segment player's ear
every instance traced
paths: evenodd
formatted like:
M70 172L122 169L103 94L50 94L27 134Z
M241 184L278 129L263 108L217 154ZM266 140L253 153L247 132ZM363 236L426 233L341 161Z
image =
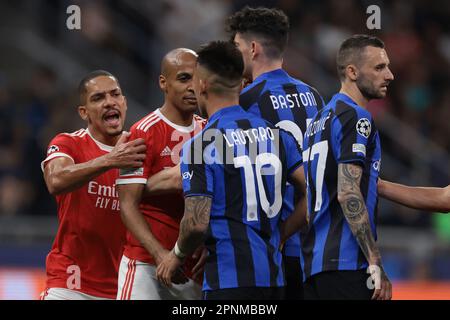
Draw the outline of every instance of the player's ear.
M358 75L358 71L356 66L352 64L351 64L347 66L345 70L346 76L348 78L352 81L356 81Z
M207 91L208 87L208 83L203 79L199 79L199 95L205 95Z
M250 51L251 57L253 60L258 53L259 55L259 52L260 44L255 41L251 41L250 46Z
M161 75L159 77L159 85L161 90L166 93L167 87L167 82L165 76Z
M88 117L87 110L86 106L82 105L83 106L78 106L78 112L81 118L85 121L87 121Z

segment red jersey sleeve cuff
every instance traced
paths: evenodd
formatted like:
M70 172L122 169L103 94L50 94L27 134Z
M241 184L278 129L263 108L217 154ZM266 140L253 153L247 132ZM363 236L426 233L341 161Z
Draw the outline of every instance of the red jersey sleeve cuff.
M75 163L74 159L69 155L61 152L56 152L58 153L53 153L51 154L41 162L41 170L44 171L44 168L47 162L55 158L61 157L65 157L69 158Z
M116 185L133 184L145 184L147 183L147 179L145 178L127 178L123 179L119 178L120 179L116 179Z

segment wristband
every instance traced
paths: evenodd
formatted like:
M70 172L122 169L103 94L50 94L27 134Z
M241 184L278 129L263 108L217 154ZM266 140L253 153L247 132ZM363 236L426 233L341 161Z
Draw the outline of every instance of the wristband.
M176 241L174 248L174 252L175 256L176 256L181 259L184 259L186 256L187 255L183 253L179 248L177 243Z

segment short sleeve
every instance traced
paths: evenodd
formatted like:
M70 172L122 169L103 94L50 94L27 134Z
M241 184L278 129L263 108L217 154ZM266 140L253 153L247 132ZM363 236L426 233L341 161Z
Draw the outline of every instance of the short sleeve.
M292 134L284 130L280 130L283 144L286 151L286 158L288 171L287 172L289 176L296 169L303 164L302 154L298 143Z
M71 135L63 133L58 135L52 139L48 146L46 157L41 163L41 167L42 171L43 171L48 162L53 159L60 157L66 157L72 159L75 164L76 154L76 150L75 143Z
M192 196L206 196L213 197L214 191L214 180L212 164L205 161L203 153L204 147L200 134L187 142L183 147L181 157L180 168L181 172L183 189L185 197Z
M147 147L146 156L142 167L136 168L119 169L119 176L116 182L117 185L128 184L146 184L149 177L152 162L153 142L153 137L152 130L146 131L141 130L136 128L134 125L130 131L130 136L128 141L132 141L136 139L140 138L144 139Z
M333 119L332 130L333 140L335 148L336 158L338 163L350 163L354 162L364 164L366 157L366 150L372 135L374 128L372 118L369 112L361 108L356 108L348 107L344 111L337 114Z

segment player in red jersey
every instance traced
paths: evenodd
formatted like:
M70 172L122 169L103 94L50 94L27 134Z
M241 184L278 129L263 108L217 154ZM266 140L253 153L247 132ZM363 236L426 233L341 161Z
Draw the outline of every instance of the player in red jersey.
M199 265L192 260L186 264L185 270L179 272L174 281L179 284L169 288L160 285L156 278L156 267L173 247L178 237L180 223L184 210L184 200L181 192L142 198L144 187L149 177L165 169L176 166L179 162L179 156L183 143L202 130L204 120L193 114L197 109L197 102L192 87L192 77L197 55L192 50L180 48L170 52L163 58L159 83L165 98L163 106L140 120L131 129L131 138L144 138L147 146L146 159L143 166L137 169L121 170L117 182L121 204L121 212L122 218L129 231L119 272L119 282L118 299L201 299L201 286L193 281L192 271L198 270Z
M79 114L88 124L87 129L81 129L72 133L63 133L58 135L50 142L46 158L42 163L45 181L50 193L57 197L59 228L51 250L46 259L47 287L41 298L46 300L63 299L100 299L104 298L115 299L117 290L117 274L125 237L125 229L120 218L119 198L115 186L115 180L118 175L118 168L133 167L140 167L144 160L146 147L142 139L127 142L130 133L122 133L127 107L126 102L117 79L109 72L98 70L89 74L80 82L79 91L81 105L78 109Z

